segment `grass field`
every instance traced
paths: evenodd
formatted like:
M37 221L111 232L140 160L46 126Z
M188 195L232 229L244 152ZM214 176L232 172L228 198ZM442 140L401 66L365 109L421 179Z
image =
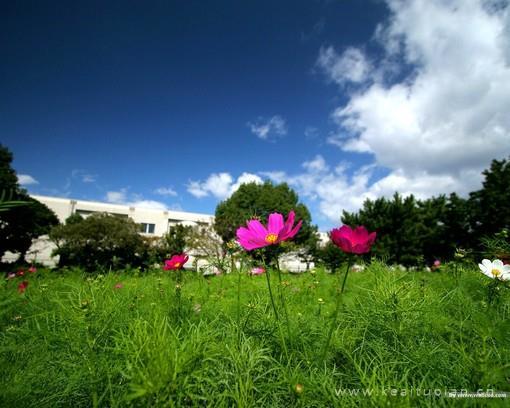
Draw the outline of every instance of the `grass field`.
M146 274L124 271L103 276L83 274L80 270L59 272L41 270L27 277L2 281L0 288L0 407L161 406L317 407L336 406L506 406L510 399L446 399L444 392L451 389L510 391L510 289L501 288L498 302L487 303L487 279L473 267L464 270L458 280L449 272L395 272L375 262L363 272L351 273L341 303L330 347L322 358L341 275L330 275L319 269L314 274L284 275L282 285L272 272L272 287L278 304L280 288L286 300L290 326L285 325L284 310L279 304L281 326L276 323L268 294L265 276L229 275L200 278L192 272L183 272L182 294L179 308L175 288L175 272L154 271ZM16 286L23 279L30 281L25 293L19 294Z

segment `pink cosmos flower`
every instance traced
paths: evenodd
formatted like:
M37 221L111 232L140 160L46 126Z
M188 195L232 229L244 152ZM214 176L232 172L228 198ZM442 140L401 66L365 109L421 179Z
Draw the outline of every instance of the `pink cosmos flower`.
M18 292L21 294L23 294L28 286L29 282L27 281L22 281L18 286Z
M243 227L238 228L236 233L238 242L242 247L248 251L276 244L294 237L298 232L302 224L301 220L293 227L295 216L294 211L290 211L286 222L284 224L284 218L282 214L278 213L273 213L269 215L267 227L266 229L259 220L254 219L247 222L247 228Z
M166 260L165 263L164 270L175 270L182 269L184 265L188 260L189 258L187 254L184 253L176 255L173 255L170 260Z
M32 265L32 266L29 267L28 270L29 273L35 273L37 272L37 268L36 267Z
M438 260L436 259L433 264L433 266L437 268L441 266L441 264L440 260Z
M24 276L25 274L24 270L22 269L21 269L17 271L16 276Z
M252 267L251 274L254 275L260 275L264 273L265 273L265 269L262 267L254 267L253 269Z
M123 284L121 282L117 282L119 283L115 284L114 288L116 289L120 289L123 288Z
M346 253L363 254L369 252L372 245L376 238L376 232L369 233L365 227L361 226L354 229L345 225L339 228L333 229L330 233L330 237L334 244Z

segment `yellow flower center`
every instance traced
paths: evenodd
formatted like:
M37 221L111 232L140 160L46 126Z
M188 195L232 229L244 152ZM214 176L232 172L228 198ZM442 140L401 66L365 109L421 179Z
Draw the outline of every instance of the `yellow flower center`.
M179 268L181 265L181 263L179 262L177 262L173 265L177 268Z
M498 277L501 273L498 269L492 269L491 272L494 277Z
M274 244L277 241L278 237L277 235L273 233L269 233L265 238L265 241L270 244Z

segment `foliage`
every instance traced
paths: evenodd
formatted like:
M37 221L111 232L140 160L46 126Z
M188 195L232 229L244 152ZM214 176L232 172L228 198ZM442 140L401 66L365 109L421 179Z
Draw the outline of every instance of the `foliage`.
M14 195L12 190L6 191L8 190L1 190L0 193L0 212L3 212L19 206L23 206L28 204L28 202L19 200L13 200Z
M311 227L311 232L308 237L301 245L297 246L297 250L296 253L299 259L304 262L307 266L307 271L311 262L315 262L319 260L319 255L321 251L320 244L320 239L318 234L318 230L317 226L313 225Z
M59 266L80 266L88 270L94 270L98 268L115 268L126 265L139 266L143 264L144 246L144 241L138 232L139 228L137 224L130 219L106 214L93 214L82 221L78 222L73 221L53 228L50 233L50 238L58 247L53 253L60 256Z
M391 201L385 198L365 201L362 209L357 213L343 213L342 222L349 225L362 225L377 230L378 238L373 252L390 262L411 265L424 261L430 264L435 259L452 259L457 247L477 252L486 244L485 240L504 229L510 229L510 160L494 160L489 168L483 172L484 180L482 189L471 193L467 201L454 193L449 196L434 197L426 200L417 200L412 195L405 198L396 193Z
M382 264L374 263L363 272L352 274L332 337L331 348L323 364L319 362L330 319L339 277L317 270L315 274L287 275L285 289L290 313L292 349L287 358L282 351L266 293L266 276L250 277L241 273L241 312L238 326L235 298L238 275L225 275L206 280L183 272L182 291L182 321L173 320L168 314L178 301L174 293L175 273L159 271L141 276L119 271L101 277L72 271L64 276L47 271L10 281L0 281L0 368L0 407L67 407L71 406L146 407L168 406L317 407L376 407L485 406L488 400L451 399L433 396L434 390L464 389L472 392L489 389L509 392L510 362L510 290L501 293L500 302L489 306L485 301L487 279L473 265L464 271L459 283L446 273L410 273L391 271ZM17 283L26 278L30 283L24 295L17 294ZM491 398L490 405L505 407L506 399ZM278 285L276 274L271 274L274 286Z
M506 262L506 263L510 263L510 231L505 228L498 233L491 237L486 237L482 238L482 244L484 248L484 256L492 259L496 258Z
M227 272L228 266L227 252L224 247L222 239L217 234L212 226L202 226L198 225L193 227L189 232L187 242L188 248L193 255L196 261L201 260L205 260L210 268L215 268L223 273Z
M328 240L326 244L318 249L316 259L317 263L324 265L328 270L332 272L336 272L339 265L346 262L348 255L335 245L332 241Z
M170 227L167 233L162 237L163 243L163 251L165 252L164 257L170 257L176 254L180 254L184 252L187 246L187 241L191 228L190 226L186 226L181 224L177 224Z
M57 216L47 207L43 204L29 196L18 184L18 180L14 171L11 166L12 159L12 155L6 147L0 145L0 184L2 187L2 199L8 198L8 207L6 211L0 211L0 258L8 251L19 253L21 261L32 244L32 240L42 235L47 234L52 226L58 224Z
M489 169L483 171L484 180L482 189L471 193L469 201L470 203L470 223L475 235L479 237L486 236L491 236L499 232L505 228L510 230L510 158L507 160L493 160Z
M21 189L18 183L16 175L11 166L12 159L12 155L6 147L0 145L0 186L2 186L2 198L9 197L9 201L15 205L10 205L7 211L0 211L0 259L7 250L16 253L20 253L20 259L23 259L25 254L31 245L33 239L48 233L51 227L59 223L55 214L46 206L28 195L25 190Z
M378 235L372 253L391 263L401 264L406 266L425 263L432 264L435 259L451 259L458 247L468 248L472 240L468 232L467 211L468 205L466 201L454 194L436 197L425 200L418 200L412 195L404 197L396 193L391 200L382 198L373 201L369 200L365 201L362 209L356 214L344 212L342 216L342 223L349 225L364 225L370 230L376 230Z
M170 227L168 232L161 237L142 236L143 248L139 251L142 268L147 269L157 264L161 264L163 260L171 258L174 255L183 253L186 250L188 237L191 227L178 224Z

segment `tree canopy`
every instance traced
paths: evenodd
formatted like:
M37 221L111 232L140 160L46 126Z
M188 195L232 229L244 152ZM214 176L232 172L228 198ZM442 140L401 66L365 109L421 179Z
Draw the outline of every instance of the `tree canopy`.
M24 202L24 205L19 205L9 208L4 211L0 211L0 258L7 251L21 254L21 260L32 244L32 240L40 236L48 233L51 227L58 224L58 219L54 213L45 205L29 196L26 191L19 186L17 177L15 172L11 165L13 156L10 151L5 147L0 144L0 185L4 196L8 196L11 201Z

